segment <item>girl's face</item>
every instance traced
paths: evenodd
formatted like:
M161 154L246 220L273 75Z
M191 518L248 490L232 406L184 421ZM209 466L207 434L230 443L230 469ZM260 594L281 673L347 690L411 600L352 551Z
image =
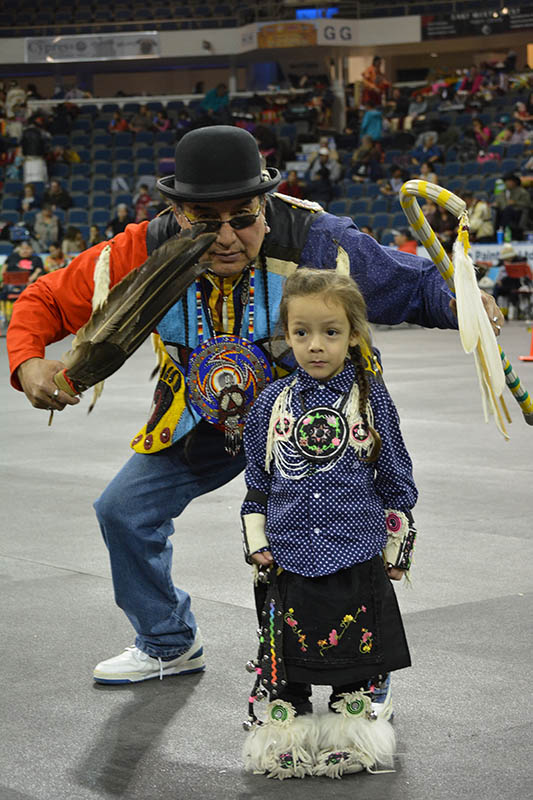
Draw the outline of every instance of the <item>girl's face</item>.
M322 381L326 381L342 371L349 347L357 344L358 335L351 330L349 321L343 305L323 294L314 294L294 297L288 302L288 313L286 341L292 349L297 362L310 376Z

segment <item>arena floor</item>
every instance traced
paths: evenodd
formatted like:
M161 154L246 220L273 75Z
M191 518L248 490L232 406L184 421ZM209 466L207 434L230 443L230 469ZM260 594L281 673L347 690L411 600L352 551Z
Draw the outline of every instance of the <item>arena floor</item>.
M174 537L176 581L190 591L206 644L208 667L205 673L122 687L95 686L90 678L94 664L133 643L129 623L114 603L106 552L95 525L91 504L129 454L128 441L146 418L153 386L147 381L154 362L148 343L108 383L95 411L88 417L82 405L57 415L49 429L46 412L35 410L6 384L7 358L2 344L3 472L1 487L3 522L0 537L0 616L2 701L0 705L0 800L91 800L98 797L134 800L259 800L263 798L364 798L368 800L520 799L532 796L530 693L532 590L530 562L533 434L508 391L508 405L514 420L509 443L483 421L472 358L462 353L456 332L405 327L375 331L385 361L387 382L401 414L405 438L413 456L420 497L416 515L419 537L411 589L398 588L414 666L393 676L399 756L394 774L354 775L339 781L320 778L280 782L242 773L240 757L251 677L243 668L256 646L249 568L242 561L238 514L243 492L242 476L215 494L196 500L182 517ZM501 344L528 388L533 392L533 364L520 363L517 355L529 353L530 332L519 322L506 325ZM56 358L67 348L62 344L49 348ZM315 705L324 703L325 691L319 691Z

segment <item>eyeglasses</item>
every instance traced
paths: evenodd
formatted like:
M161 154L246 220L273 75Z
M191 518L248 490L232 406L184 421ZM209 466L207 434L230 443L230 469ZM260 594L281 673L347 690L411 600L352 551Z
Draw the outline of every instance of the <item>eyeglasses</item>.
M205 225L205 233L217 233L223 224L229 224L235 230L242 230L254 224L262 211L261 206L256 213L249 213L234 216L227 220L223 220L208 218L204 218L200 217L196 219L190 219L182 210L181 213L191 225L198 224Z

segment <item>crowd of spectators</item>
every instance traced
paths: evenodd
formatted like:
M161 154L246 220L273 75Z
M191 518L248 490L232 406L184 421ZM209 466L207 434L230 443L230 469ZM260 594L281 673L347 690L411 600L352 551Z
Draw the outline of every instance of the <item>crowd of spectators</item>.
M87 161L87 153L77 148L70 135L82 110L75 100L88 95L75 87L55 107L28 111L27 98L40 99L35 86L0 85L0 181L17 180L23 185L15 208L20 222L4 224L0 213L0 239L13 242L20 262L21 237L34 253L46 253L42 271L64 267L76 252L120 233L129 222L150 219L165 205L153 187L164 166L173 169L173 144L194 127L224 123L244 127L254 135L266 165L280 168L285 173L280 192L302 199L318 201L331 212L353 216L356 223L374 237L401 250L416 250L416 240L399 216L398 191L405 180L416 178L445 186L463 196L469 208L471 239L481 243L522 239L533 227L533 72L516 73L505 66L491 65L473 66L456 74L442 75L408 90L392 86L382 73L382 59L377 55L359 83L346 88L345 128L335 127L335 98L326 78L299 77L298 86L307 92L295 96L274 86L267 95L231 99L225 83L207 90L199 84L195 101L157 109L148 100L133 111L116 108L107 118L105 133L113 146L125 133L133 143L161 138L171 145L165 159L153 157L150 173L133 177L112 175L108 218L83 230L69 219L80 197L73 192L68 178L57 178L56 165L74 167ZM456 220L445 210L428 201L423 210L439 238L447 246L455 239ZM120 191L131 199L121 202Z

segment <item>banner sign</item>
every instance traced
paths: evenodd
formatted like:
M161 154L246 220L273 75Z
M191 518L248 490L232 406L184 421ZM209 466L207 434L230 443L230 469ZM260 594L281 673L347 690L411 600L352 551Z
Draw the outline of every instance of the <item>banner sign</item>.
M451 13L447 15L422 15L422 40L468 36L485 36L518 31L524 29L533 28L533 6L523 8L517 7L508 7L508 14L502 14L493 8Z
M25 63L60 62L69 62L137 59L148 58L159 58L161 54L159 33L155 31L144 32L107 34L82 35L78 36L72 35L49 37L29 37L25 39Z
M258 25L257 36L257 44L258 48L283 48L309 46L313 46L317 45L317 32L316 25L312 22L280 22L278 23L267 23Z

